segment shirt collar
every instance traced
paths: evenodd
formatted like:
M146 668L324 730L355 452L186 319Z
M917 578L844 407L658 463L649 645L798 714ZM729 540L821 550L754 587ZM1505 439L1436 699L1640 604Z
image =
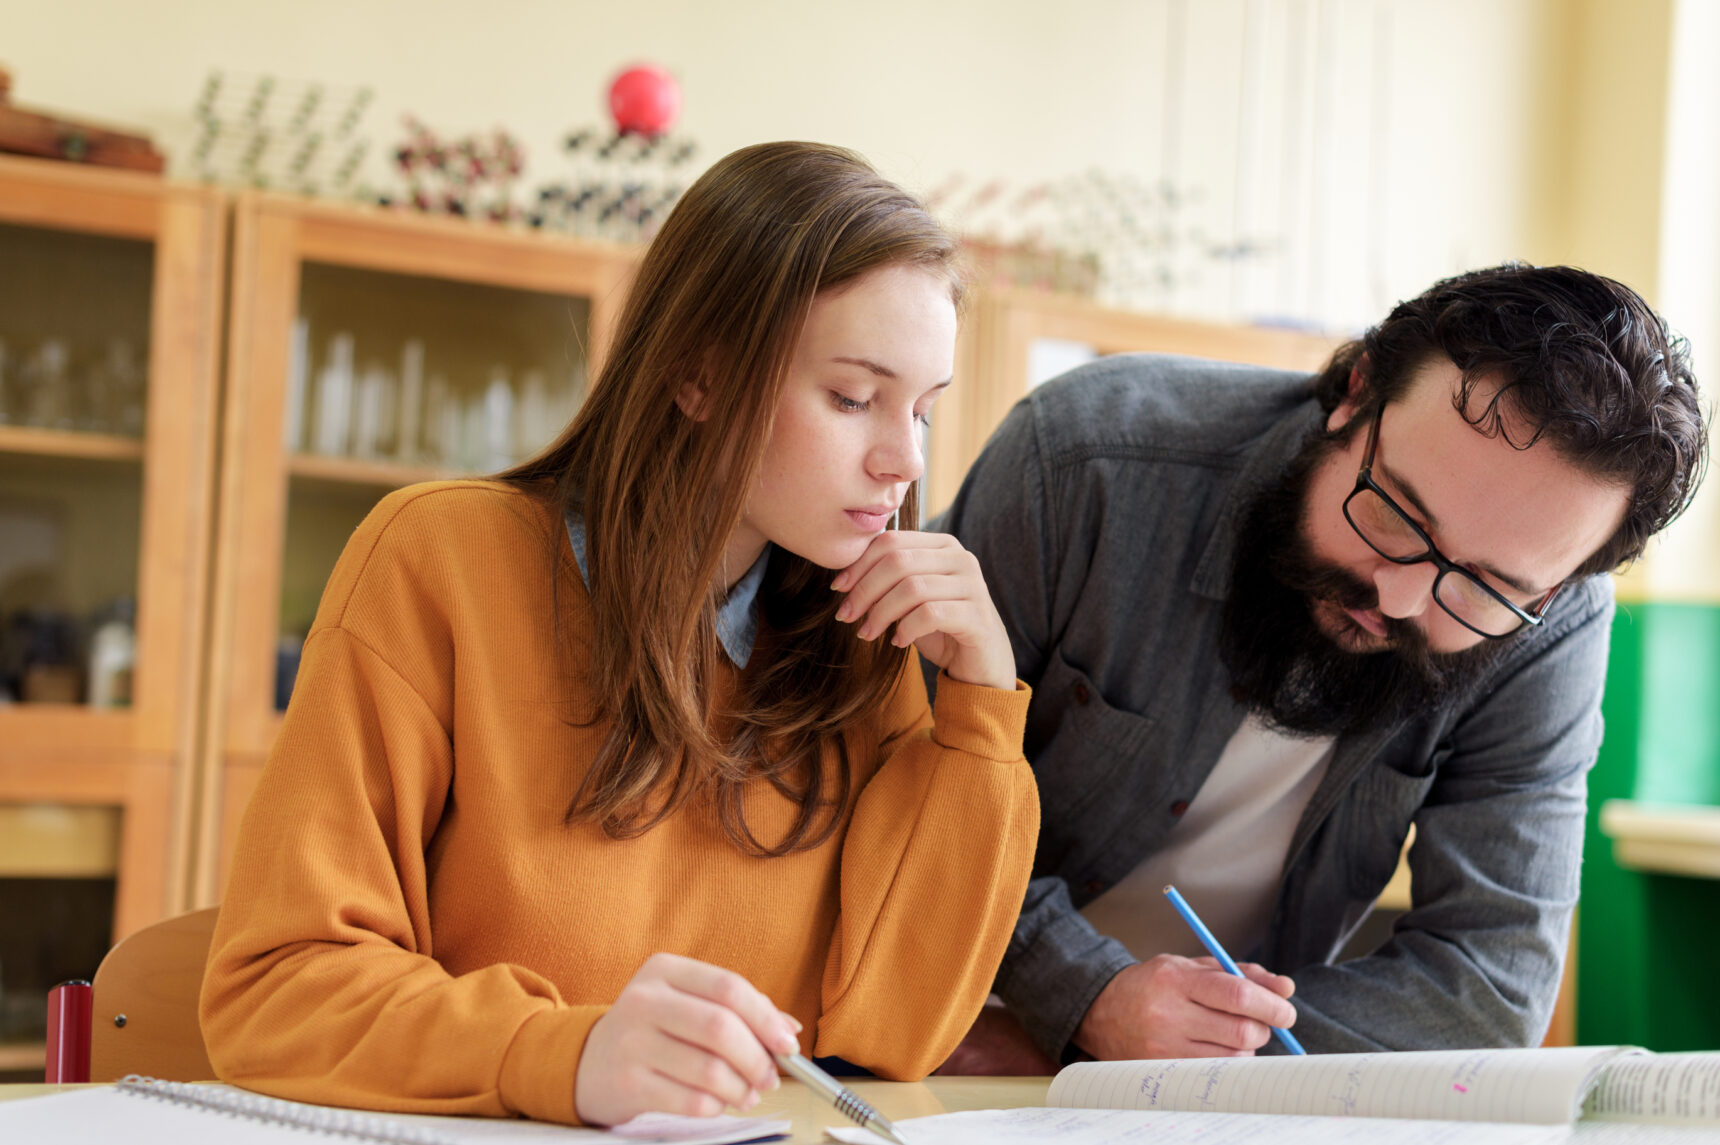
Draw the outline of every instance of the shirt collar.
M716 611L716 629L719 642L732 662L741 670L746 667L755 645L759 626L757 598L765 573L772 547L768 542L760 555L740 580L736 582ZM571 547L582 579L589 589L585 527L583 515L570 508L566 514L566 525Z
M1254 498L1267 483L1279 479L1306 439L1325 417L1316 401L1310 399L1298 409L1275 424L1248 457L1227 491L1218 519L1191 581L1190 588L1196 594L1220 601L1228 598L1239 533Z

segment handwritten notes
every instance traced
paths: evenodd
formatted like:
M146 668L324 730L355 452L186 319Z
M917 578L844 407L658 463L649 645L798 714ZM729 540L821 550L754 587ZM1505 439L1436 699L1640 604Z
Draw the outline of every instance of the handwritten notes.
M1683 1123L1720 1121L1720 1052L1635 1056L1617 1061L1607 1069L1585 1105L1583 1115L1597 1119Z
M1143 1062L1080 1063L1063 1069L1050 1088L1049 1105L1095 1108L1560 1124L1571 1124L1594 1078L1610 1062L1631 1051L1616 1047L1559 1049L1448 1051L1241 1059L1189 1059Z

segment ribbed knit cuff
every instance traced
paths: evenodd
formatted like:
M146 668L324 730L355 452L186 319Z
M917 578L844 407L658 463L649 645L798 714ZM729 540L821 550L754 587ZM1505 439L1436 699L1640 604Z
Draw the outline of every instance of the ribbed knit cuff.
M533 1014L517 1031L504 1056L498 1083L499 1095L505 1107L533 1119L575 1125L582 1124L575 1108L575 1080L589 1030L607 1011L607 1006L588 1005L557 1009L546 1009Z
M1026 718L1032 690L1018 679L1013 691L962 682L940 670L933 707L933 738L940 746L1000 762L1013 762L1022 758Z

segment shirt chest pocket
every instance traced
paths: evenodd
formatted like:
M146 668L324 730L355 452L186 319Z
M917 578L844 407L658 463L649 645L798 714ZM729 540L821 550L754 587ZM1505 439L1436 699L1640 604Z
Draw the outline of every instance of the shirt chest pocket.
M1150 774L1155 720L1112 706L1089 677L1054 652L1036 687L1028 718L1027 755L1038 777L1043 819L1047 824L1072 824L1105 818L1105 806L1139 806L1139 792L1158 778ZM1127 800L1118 798L1125 792L1132 793Z
M1362 897L1375 897L1396 869L1401 851L1414 817L1424 803L1437 775L1437 762L1449 753L1449 749L1435 756L1433 765L1420 775L1407 774L1376 758L1358 776L1345 801L1345 835L1353 841L1348 872L1352 893Z

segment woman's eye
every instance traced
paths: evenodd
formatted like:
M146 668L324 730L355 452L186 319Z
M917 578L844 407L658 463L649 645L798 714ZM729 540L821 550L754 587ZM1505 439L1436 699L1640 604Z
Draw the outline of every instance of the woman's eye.
M916 412L914 416L916 423L925 428L929 428L931 424L931 420L929 412Z
M837 407L846 412L862 412L869 408L869 402L860 401L839 393L833 393L832 397Z

